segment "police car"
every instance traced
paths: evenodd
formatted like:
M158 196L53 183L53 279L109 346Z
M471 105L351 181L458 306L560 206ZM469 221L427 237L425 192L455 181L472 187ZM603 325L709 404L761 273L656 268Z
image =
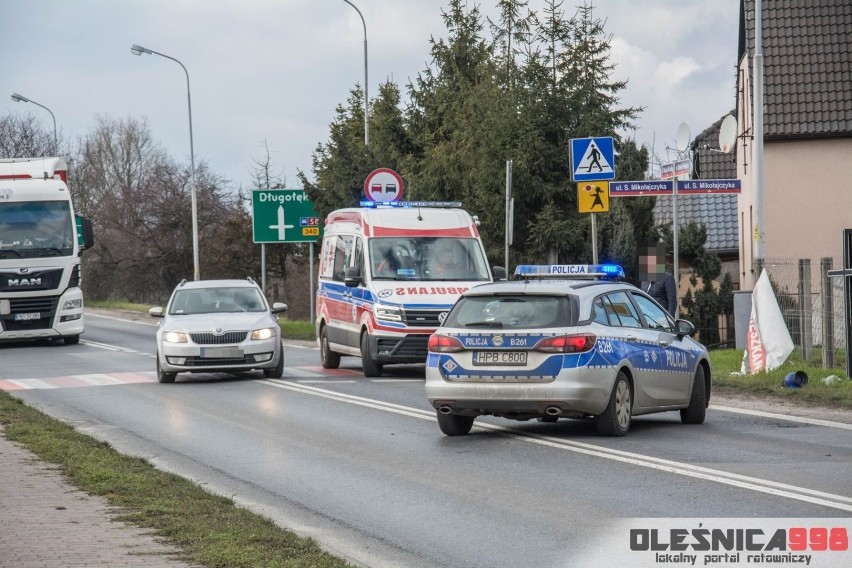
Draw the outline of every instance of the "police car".
M658 303L632 284L622 281L623 269L613 265L524 265L517 267L514 281L476 286L460 297L442 324L429 339L425 389L430 404L435 408L441 432L449 436L468 434L477 415L491 415L518 420L556 421L560 418L593 418L599 434L620 437L628 433L633 415L679 410L682 423L702 424L711 393L711 366L706 348L690 337L695 327L685 319L674 320Z

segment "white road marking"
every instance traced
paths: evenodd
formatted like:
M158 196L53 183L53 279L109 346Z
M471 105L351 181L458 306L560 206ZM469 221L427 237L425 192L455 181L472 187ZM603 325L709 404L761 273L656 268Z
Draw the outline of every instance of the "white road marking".
M734 407L719 406L711 404L712 409L721 411L775 419L801 423L850 430L852 430L852 424L841 423L827 420L773 413L762 411L738 408Z
M522 441L670 473L705 480L762 493L845 511L852 512L852 498L767 480L630 452L621 451L585 443L551 437L486 423L475 423L474 427L494 432ZM362 397L335 392L306 385L300 385L278 379L259 381L274 387L407 416L437 422L434 412Z

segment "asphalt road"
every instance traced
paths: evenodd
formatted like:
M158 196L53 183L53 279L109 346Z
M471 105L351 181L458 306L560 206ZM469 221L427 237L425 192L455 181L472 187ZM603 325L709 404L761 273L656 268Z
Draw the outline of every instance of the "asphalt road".
M129 321L90 315L81 343L73 347L49 342L0 346L0 385L30 404L127 453L147 458L159 467L186 476L303 534L310 534L331 552L368 566L580 566L579 559L610 558L629 541L625 524L651 518L698 526L699 520L762 519L767 531L788 519L823 519L822 523L852 527L852 425L713 408L703 426L682 425L677 413L637 417L626 438L599 438L590 422L566 419L554 424L478 418L471 436L444 438L425 399L421 366L386 367L388 374L380 379L365 379L356 358L344 357L340 370L326 371L319 366L319 353L307 343L285 348L285 379L265 380L261 373L180 376L174 385L158 385L154 376L154 320ZM618 551L633 566L656 560L646 551ZM829 562L847 562L848 555L829 557Z

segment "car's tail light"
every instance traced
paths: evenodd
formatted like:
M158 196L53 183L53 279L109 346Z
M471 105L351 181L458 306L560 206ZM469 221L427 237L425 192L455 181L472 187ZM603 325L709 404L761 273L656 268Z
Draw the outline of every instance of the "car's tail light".
M570 335L551 337L540 340L535 346L534 350L543 352L560 353L578 353L590 350L594 345L597 337L593 334L575 334Z
M457 338L435 333L430 336L428 343L428 349L430 352L445 353L452 353L465 350L462 344Z

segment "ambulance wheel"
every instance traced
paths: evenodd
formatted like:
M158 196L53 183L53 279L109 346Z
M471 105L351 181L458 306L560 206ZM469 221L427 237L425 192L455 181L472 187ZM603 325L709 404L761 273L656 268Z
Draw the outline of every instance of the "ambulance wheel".
M320 334L321 366L326 369L337 369L340 363L341 355L331 350L327 335L327 327L323 326L320 332Z
M370 351L369 333L364 332L361 337L361 350L362 366L365 377L381 377L383 370L383 365L374 360Z

